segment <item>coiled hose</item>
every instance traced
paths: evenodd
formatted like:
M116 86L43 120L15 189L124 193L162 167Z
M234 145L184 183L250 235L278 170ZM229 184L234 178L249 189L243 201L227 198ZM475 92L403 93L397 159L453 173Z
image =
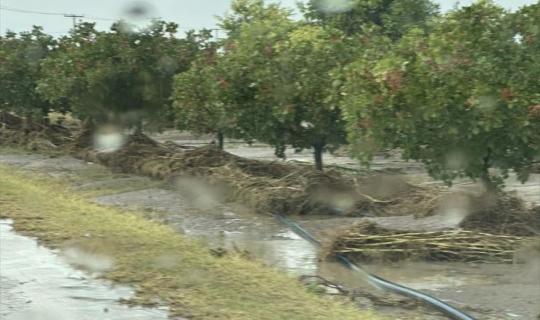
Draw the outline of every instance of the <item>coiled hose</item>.
M338 254L337 257L339 261L353 271L363 274L368 279L369 283L379 288L404 296L421 301L437 309L452 319L459 320L476 320L476 319L460 310L434 297L416 290L395 283L369 273L357 265L352 262L343 255ZM311 243L321 248L321 242L316 239L307 231L295 222L280 214L273 215L281 222L291 229L297 235Z

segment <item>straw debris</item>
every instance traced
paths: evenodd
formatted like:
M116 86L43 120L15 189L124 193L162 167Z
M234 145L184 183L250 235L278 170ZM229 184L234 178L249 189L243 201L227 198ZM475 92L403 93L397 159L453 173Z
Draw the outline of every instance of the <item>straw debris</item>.
M6 146L22 147L28 150L49 153L58 153L68 144L72 141L72 138L70 130L60 125L52 124L44 122L39 122L28 118L24 119L5 112L0 112L0 144Z
M129 136L125 145L117 151L105 153L97 151L89 146L78 153L86 160L100 163L120 172L142 174L161 179L173 180L178 177L198 177L207 180L212 184L226 186L229 191L228 200L238 201L255 211L263 213L299 214L337 214L350 216L411 214L420 212L425 215L431 214L436 206L435 199L439 193L438 189L414 186L402 181L405 187L398 192L379 199L369 193L372 182L355 177L343 175L338 170L328 169L324 172L317 171L306 165L254 160L239 157L221 150L212 145L194 149L187 149L169 144L160 144L142 134ZM373 181L380 181L379 176Z
M378 261L422 260L435 261L485 262L504 263L514 263L514 252L521 247L540 241L539 238L492 234L459 229L442 231L422 232L394 230L385 229L372 222L363 222L343 232L333 241L329 249L332 254L343 254L355 261L369 262Z
M460 223L460 227L470 230L475 230L495 234L507 234L525 236L536 236L540 235L540 206L528 210L522 200L516 197L501 192L499 193L485 196L477 201L484 204L482 206L464 218Z

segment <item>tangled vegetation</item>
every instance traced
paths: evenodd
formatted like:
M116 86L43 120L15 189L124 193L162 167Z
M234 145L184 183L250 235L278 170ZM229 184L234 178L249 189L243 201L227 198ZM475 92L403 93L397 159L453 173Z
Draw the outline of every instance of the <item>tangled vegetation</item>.
M477 230L466 230L462 229L437 231L413 231L391 230L383 228L372 222L364 222L345 230L334 239L328 249L331 254L342 254L356 261L386 261L415 260L442 261L509 263L518 262L515 257L516 252L525 248L532 248L540 242L538 230L536 232L537 237L522 237L514 235L484 233ZM536 223L540 222L540 217L536 216Z

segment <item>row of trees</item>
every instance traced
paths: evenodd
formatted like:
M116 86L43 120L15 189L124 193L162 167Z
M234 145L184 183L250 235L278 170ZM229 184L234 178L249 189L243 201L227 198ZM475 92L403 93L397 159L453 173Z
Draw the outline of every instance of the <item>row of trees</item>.
M149 128L156 128L173 123L170 99L174 76L189 69L195 58L210 48L211 31L205 30L197 33L189 32L181 39L176 36L178 25L155 20L148 28L134 32L130 25L122 22L114 23L109 32L97 31L92 23L80 23L67 35L57 40L43 33L41 27L36 27L30 32L23 32L18 35L11 32L0 38L0 79L2 86L0 105L3 111L46 118L50 111L71 112L80 119L91 119L97 122L116 121L128 126L141 127L143 123Z
M90 118L96 121L119 121L129 126L152 129L173 125L179 129L216 134L222 147L224 136L264 142L274 146L278 156L283 156L286 147L314 149L316 168L322 169L322 153L348 143L355 156L367 163L381 149L402 148L404 158L423 161L432 175L449 182L456 177L482 178L489 186L495 183L487 168L502 168L502 178L513 169L525 180L530 166L540 151L540 4L531 5L511 14L486 0L440 16L430 0L402 0L340 1L340 8L325 0L311 0L301 7L305 19L291 19L291 12L275 4L266 4L261 0L235 0L229 13L219 22L227 35L225 39L213 39L208 31L190 32L183 38L176 37L176 24L156 21L147 29L134 32L122 22L114 24L109 32L96 31L92 24L79 24L68 36L55 40L36 27L32 32L0 37L0 79L2 86L0 105L2 109L27 115L46 114L49 110L70 111L79 118Z

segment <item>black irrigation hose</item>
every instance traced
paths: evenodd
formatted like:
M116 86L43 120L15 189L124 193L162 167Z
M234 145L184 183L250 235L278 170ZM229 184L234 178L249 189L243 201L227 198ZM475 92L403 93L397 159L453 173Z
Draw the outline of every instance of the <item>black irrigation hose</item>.
M434 297L416 290L400 285L377 276L369 273L357 265L352 262L343 255L338 254L337 257L339 261L353 271L364 274L372 285L394 293L421 301L437 309L452 319L459 320L476 320L475 318ZM287 226L296 234L302 238L315 245L321 247L321 242L316 239L307 231L295 222L280 214L275 214L275 217L281 222Z

